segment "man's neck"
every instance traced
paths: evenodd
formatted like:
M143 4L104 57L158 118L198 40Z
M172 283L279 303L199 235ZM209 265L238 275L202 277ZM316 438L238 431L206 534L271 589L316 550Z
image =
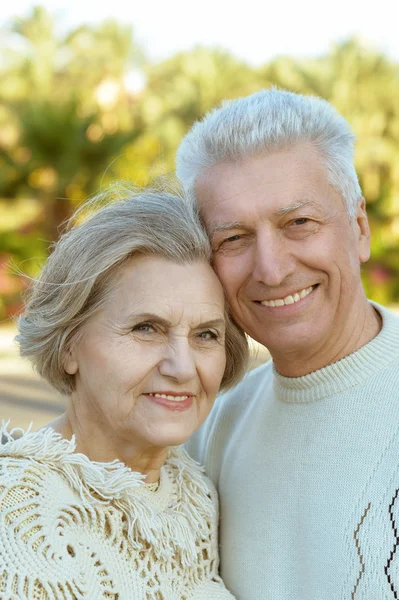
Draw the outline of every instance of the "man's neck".
M365 302L361 309L357 306L348 320L350 327L346 328L345 335L338 332L334 340L330 339L326 344L322 344L316 348L309 348L308 351L296 349L283 355L271 352L276 369L281 375L292 378L303 376L335 363L358 350L377 336L382 327L382 318L365 297Z

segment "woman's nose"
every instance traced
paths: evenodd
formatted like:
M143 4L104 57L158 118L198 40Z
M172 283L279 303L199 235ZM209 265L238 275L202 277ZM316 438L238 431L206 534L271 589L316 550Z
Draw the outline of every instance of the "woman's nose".
M165 353L159 365L159 371L163 376L172 378L180 382L187 381L193 378L196 374L196 366L192 348L191 348L188 339L180 338L170 342L165 349Z

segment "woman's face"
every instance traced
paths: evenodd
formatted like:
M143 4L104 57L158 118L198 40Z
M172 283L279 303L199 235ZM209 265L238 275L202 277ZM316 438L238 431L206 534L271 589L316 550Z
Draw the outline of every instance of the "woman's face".
M133 258L121 267L111 284L104 307L85 324L82 338L72 351L65 364L66 372L75 375L74 401L80 408L79 412L113 437L137 444L144 449L150 446L165 447L184 443L207 417L219 388L225 368L224 338L225 334L224 297L221 285L211 267L203 262L180 265L161 258L148 256Z

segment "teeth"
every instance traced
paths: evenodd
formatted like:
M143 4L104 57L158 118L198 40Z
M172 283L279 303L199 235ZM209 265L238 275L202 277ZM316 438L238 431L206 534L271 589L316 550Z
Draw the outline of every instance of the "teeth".
M158 397L163 398L168 400L177 401L183 401L187 399L188 397L187 395L177 396L168 395L164 394L156 393L149 393L149 395Z
M304 298L311 293L315 286L311 286L291 295L289 295L283 299L267 300L261 302L262 305L270 307L276 307L293 304Z

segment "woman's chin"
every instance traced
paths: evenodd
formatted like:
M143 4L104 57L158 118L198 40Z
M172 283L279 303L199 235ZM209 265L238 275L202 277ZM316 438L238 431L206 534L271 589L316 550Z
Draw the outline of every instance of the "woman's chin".
M183 432L177 433L166 433L162 435L151 437L149 443L155 447L163 448L167 448L181 445L188 441L188 440L194 432L193 431L189 433L188 432L184 433Z
M146 432L145 439L149 445L160 448L165 448L182 445L189 439L198 428L197 424L194 426L186 427L169 425L160 427L157 431Z
M152 414L145 413L138 418L137 412L131 423L125 422L125 431L123 437L132 440L136 440L148 447L165 448L184 444L195 432L200 426L203 420L202 415L195 407L191 407L190 409L181 413L170 415L168 411L161 409L161 415L156 411Z

